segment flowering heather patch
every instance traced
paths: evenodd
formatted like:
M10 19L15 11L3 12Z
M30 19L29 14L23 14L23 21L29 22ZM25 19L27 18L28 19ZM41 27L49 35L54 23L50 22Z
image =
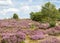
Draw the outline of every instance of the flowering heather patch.
M57 26L52 28L48 28L49 27L48 23L45 24L42 24L38 22L36 22L31 20L15 20L15 19L10 19L10 20L0 20L0 23L1 25L0 25L0 35L2 37L2 40L1 41L2 43L5 43L6 42L6 43L19 43L25 40L27 35L29 39L31 39L31 40L42 40L48 37L49 38L48 36L50 35L57 35L57 34L60 34L60 26ZM31 24L33 24L36 27L36 29L34 29L34 30L30 29L31 28ZM46 34L47 36L45 36ZM43 41L42 43L44 43ZM48 40L48 39L45 39ZM42 29L42 28L44 28ZM48 29L47 28L48 28ZM44 29L45 29L45 30ZM52 39L51 40L52 40ZM54 39L53 39L54 40Z
M55 29L60 31L60 26L56 26Z
M49 23L40 23L39 27L40 29L43 28L41 29L46 29L50 27Z
M60 43L60 40L55 37L49 37L40 42L41 43Z
M31 35L29 34L33 31L32 30L26 29L27 30L23 30L21 31L27 35Z
M28 30L31 26L32 23L35 27L36 28L41 28L39 29L44 28L45 28L45 29L49 27L49 24L47 23L41 23L34 21L26 19L24 20L25 19L20 20L11 19L7 20L0 20L0 28L5 28L3 27L10 28L16 28L27 29L28 27Z
M2 42L4 39L5 42L10 43L17 43L18 42L19 43L24 40L25 40L25 36L27 36L22 32L19 32L15 33L4 33L0 34L2 35Z
M58 27L52 27L54 28L50 28L46 30L46 33L50 35L54 35L55 36L60 34L60 29L59 31L60 28Z
M42 30L36 30L32 31L29 35L30 35L30 39L35 40L44 39L45 38L44 34L45 36L45 32Z
M38 35L36 34L37 35L32 35L31 34L30 39L34 40L38 40L43 39L46 37L42 34Z
M31 35L38 34L46 34L45 30L40 29L36 29L34 30L30 33Z

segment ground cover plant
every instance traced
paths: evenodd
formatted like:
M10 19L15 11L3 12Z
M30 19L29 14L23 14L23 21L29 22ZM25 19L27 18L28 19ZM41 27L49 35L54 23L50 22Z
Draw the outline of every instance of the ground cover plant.
M60 43L60 26L58 22L59 21L60 23L59 19L60 21L60 8L58 11L55 6L55 5L49 2L44 5L42 7L41 11L37 12L31 12L30 14L30 18L32 19L19 19L18 15L15 13L11 19L8 19L0 20L0 43ZM59 25L56 25L57 24Z

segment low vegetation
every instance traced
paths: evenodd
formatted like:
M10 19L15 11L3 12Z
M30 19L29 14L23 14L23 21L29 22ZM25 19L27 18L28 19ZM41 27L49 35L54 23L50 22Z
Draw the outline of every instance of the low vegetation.
M37 12L31 12L30 14L30 18L32 19L20 19L19 21L19 18L17 14L16 13L12 15L14 16L12 18L14 19L8 19L0 20L0 40L1 38L0 43L60 43L60 26L59 24L58 26L56 25L57 21L60 21L60 9L56 9L55 5L50 3L49 1L48 4L47 2L44 6L43 4L41 11ZM59 38L56 37L58 37L59 35ZM17 21L17 19L18 19L18 20Z

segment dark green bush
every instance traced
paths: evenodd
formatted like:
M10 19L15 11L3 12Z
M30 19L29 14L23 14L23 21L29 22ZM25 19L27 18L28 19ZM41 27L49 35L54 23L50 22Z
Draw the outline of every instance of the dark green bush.
M51 21L49 22L50 26L51 27L52 27L56 26L56 22L55 21Z
M30 14L30 18L35 21L41 21L42 15L41 17L41 12L34 12L36 13L32 12Z
M13 14L13 19L18 19L19 18L17 14L15 14L17 13Z

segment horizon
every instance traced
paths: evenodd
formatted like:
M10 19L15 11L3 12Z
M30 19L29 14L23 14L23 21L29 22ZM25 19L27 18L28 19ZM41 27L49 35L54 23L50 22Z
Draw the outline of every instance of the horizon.
M0 19L5 19L6 18L7 19L12 17L14 13L18 14L19 18L23 19L30 18L30 17L29 13L32 12L36 12L41 10L41 6L48 2L50 2L55 5L57 9L60 8L60 4L59 6L60 2L60 0L0 0Z

